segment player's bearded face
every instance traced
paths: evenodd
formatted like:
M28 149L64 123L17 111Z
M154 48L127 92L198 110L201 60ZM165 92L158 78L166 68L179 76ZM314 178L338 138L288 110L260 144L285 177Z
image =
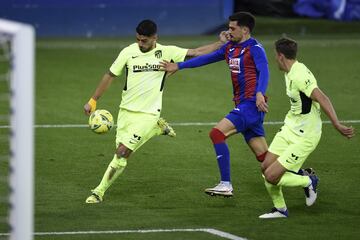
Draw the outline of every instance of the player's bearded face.
M230 21L229 24L229 28L228 32L229 32L230 41L237 42L241 42L244 38L246 32L246 28L245 27L241 27L237 25L237 21Z
M156 40L157 40L157 36L156 34L152 36L146 36L137 34L136 37L139 48L141 51L142 52L147 52L155 48Z

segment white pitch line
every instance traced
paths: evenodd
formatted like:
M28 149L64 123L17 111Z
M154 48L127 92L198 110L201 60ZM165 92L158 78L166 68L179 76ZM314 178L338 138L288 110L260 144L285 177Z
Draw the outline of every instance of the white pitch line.
M246 240L246 238L239 237L237 236L226 232L220 231L216 229L201 229L205 232L211 233L211 234L222 237L227 239L236 240Z
M34 235L39 236L44 236L65 235L84 235L105 234L116 234L137 233L153 233L174 232L203 232L218 236L226 239L235 240L246 240L246 238L243 238L226 232L215 229L209 228L201 228L197 229L155 229L133 230L125 230L103 231L84 231L62 232L35 232ZM8 236L11 234L7 233L0 233L0 236Z
M37 124L33 126L36 128L84 128L89 126L86 124ZM218 124L215 122L184 122L182 123L170 123L170 125L175 126L212 126ZM281 125L285 122L281 121L268 121L263 123L265 124L263 125ZM351 123L356 124L360 123L360 120L342 120L339 122L344 123ZM0 125L0 129L6 129L11 127L8 125ZM332 122L328 121L323 121L323 124L329 124Z

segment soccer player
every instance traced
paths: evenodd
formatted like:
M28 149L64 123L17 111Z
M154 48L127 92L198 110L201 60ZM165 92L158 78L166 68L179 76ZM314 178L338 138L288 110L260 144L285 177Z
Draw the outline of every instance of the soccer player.
M89 115L96 109L96 105L98 100L116 77L120 75L125 68L126 80L122 95L121 103L117 121L116 146L116 150L114 156L107 169L99 185L93 190L91 195L86 199L86 203L98 203L103 201L103 197L105 192L114 181L123 171L131 154L151 138L161 134L175 137L175 132L164 119L160 118L160 114L162 106L162 96L166 74L158 69L160 68L159 62L164 60L176 62L183 61L186 56L196 56L205 54L213 51L219 48L226 40L224 33L220 34L220 41L194 49L187 49L174 46L167 46L157 43L157 24L150 20L143 20L138 25L136 29L136 37L137 43L132 44L122 50L108 71L103 77L90 100L84 106L85 114Z
M214 196L219 195L228 197L233 195L233 189L230 176L230 155L228 147L226 143L227 138L237 133L242 133L245 140L260 162L264 160L268 148L264 135L263 121L265 113L269 110L265 98L265 93L267 88L269 77L268 63L264 49L258 41L250 36L255 26L255 17L251 14L247 12L239 12L229 16L228 42L219 49L209 54L194 58L184 62L178 63L162 62L162 70L173 72L181 69L198 67L223 60L226 61L229 67L231 79L233 86L233 100L235 104L235 108L229 113L210 131L209 135L213 143L220 172L221 180L217 186L205 189L205 193Z
M285 118L285 122L271 143L268 152L262 165L262 170L265 177L265 186L273 202L274 206L271 212L259 216L259 218L281 218L288 217L288 212L282 192L282 187L303 187L305 191L306 205L310 206L315 203L317 196L317 190L318 178L316 175L304 176L296 174L303 164L311 152L313 152L318 144L321 136L322 122L320 116L320 106L331 121L334 127L345 137L350 138L354 136L354 128L342 125L339 121L331 102L327 96L321 91L313 74L303 63L298 62L296 58L297 52L297 42L288 38L281 38L275 42L276 59L279 69L285 73L286 93L290 99L290 109Z

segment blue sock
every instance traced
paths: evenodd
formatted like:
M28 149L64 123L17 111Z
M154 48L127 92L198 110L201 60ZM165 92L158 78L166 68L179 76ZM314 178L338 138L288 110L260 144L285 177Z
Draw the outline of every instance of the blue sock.
M214 146L217 157L218 164L221 176L221 181L226 181L230 182L230 155L228 147L226 143L224 142L220 143L214 144Z

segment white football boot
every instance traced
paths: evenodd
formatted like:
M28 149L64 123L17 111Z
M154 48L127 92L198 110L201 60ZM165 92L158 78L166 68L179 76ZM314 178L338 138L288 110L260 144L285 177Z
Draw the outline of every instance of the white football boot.
M304 188L306 204L308 206L312 206L315 202L317 198L317 187L319 179L316 175L311 176L311 174L309 177L311 181L311 183L308 187Z
M233 195L233 188L231 184L232 183L226 184L222 182L221 181L218 185L212 188L209 188L205 189L205 193L211 196L217 196L232 197Z
M288 216L288 212L287 210L283 211L280 210L276 208L274 208L268 213L266 213L259 216L260 219L265 219L282 218L287 218Z

